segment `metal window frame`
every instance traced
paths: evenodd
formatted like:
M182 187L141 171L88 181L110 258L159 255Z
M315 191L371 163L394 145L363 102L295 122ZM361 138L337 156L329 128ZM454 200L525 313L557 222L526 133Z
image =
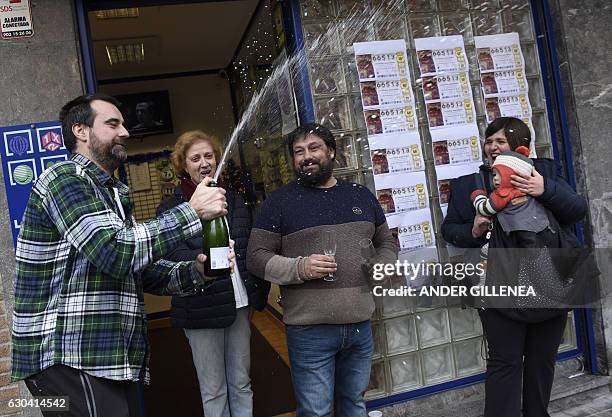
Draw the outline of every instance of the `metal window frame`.
M305 48L304 37L302 29L299 0L285 0L281 2L286 36L289 55L300 54L305 54ZM299 111L300 124L311 123L315 121L315 115L312 95L306 60L304 59L300 61L299 74L294 81L297 85L295 87L295 93Z

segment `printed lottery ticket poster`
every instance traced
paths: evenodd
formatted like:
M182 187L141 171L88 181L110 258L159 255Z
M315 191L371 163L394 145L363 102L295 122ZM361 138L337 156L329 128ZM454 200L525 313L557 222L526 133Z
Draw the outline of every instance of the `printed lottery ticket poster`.
M531 108L527 94L521 94L517 95L512 95L491 97L485 98L485 110L487 123L490 123L497 118L502 117L514 117L529 121L531 118ZM530 125L527 121L526 124Z
M359 77L361 94L377 198L384 211L400 250L400 259L415 262L438 259L433 226L430 210L423 155L416 116L415 104L407 62L406 44L404 40L385 41L354 43L355 59ZM450 65L441 57L438 61L440 65ZM452 85L453 79L445 82ZM450 86L444 92L451 90ZM445 85L443 79L440 84Z
M426 111L429 124L430 130L443 128L447 128L471 124L475 123L476 119L473 104L471 99L464 99L466 100L443 101L432 102L426 103Z
M387 217L387 222L392 234L396 240L396 243L400 249L398 254L400 261L406 261L415 263L431 261L438 261L438 256L436 247L435 234L431 214L429 209L421 209L423 210L410 211Z
M430 130L466 125L475 123L476 117L468 74L468 65L462 36L419 38L415 40L420 72L422 77L422 86L429 126Z
M376 196L385 214L390 215L406 212L424 209L429 207L429 198L427 190L426 177L424 171L394 175L382 175L375 177Z
M406 105L405 107L373 109L364 111L364 116L367 129L368 137L379 135L404 135L419 136L416 122L414 106L410 105Z
M440 74L464 72L468 72L468 67L462 35L455 36L420 38L415 39L415 44L421 76L436 75Z
M481 85L483 92L484 98L494 97L500 95L510 95L527 94L528 90L528 86L523 69L511 69L513 70L486 72L487 73L481 73Z
M385 80L360 82L362 101L364 109L380 106L402 106L406 103L412 105L412 99L410 82L405 78L397 80Z
M450 180L461 176L479 172L479 168L482 164L481 160L476 162L462 165L452 166L442 166L436 167L437 181L437 187L439 195L440 206L444 217L446 216L446 212L450 196Z
M407 63L406 45L404 40L389 40L387 41L365 42L353 43L358 74L360 81L369 81L373 79L381 80L398 79L410 79Z
M18 236L21 222L33 184L45 169L54 164L69 159L69 154L64 145L60 122L44 122L38 123L0 128L0 137L2 141L1 152L2 166L4 177L14 246Z
M418 133L414 97L411 87L410 75L407 64L407 56L405 40L389 40L387 41L365 42L353 44L358 75L360 82L360 89L364 111L364 116L369 138L378 135L409 135L418 137Z
M528 94L529 89L525 73L525 64L520 45L520 40L517 32L503 34L482 36L475 37L475 44L477 51L477 56L480 73L481 85L484 97L484 107L487 123L490 123L498 117L515 117L524 121L530 128L532 135L531 157L535 157L535 132L531 123L532 110Z
M422 77L422 86L425 102L428 102L440 100L457 100L472 99L469 80L466 72L460 72L462 73L428 76Z
M475 43L479 68L481 73L512 70L517 69L524 68L524 59L522 55L518 33L514 32L510 33L495 35L475 36Z
M482 163L482 145L479 139L479 132L476 126L463 126L452 129L436 130L431 132L434 163L438 171L438 167L454 167L460 165Z
M396 174L420 171L424 170L425 166L420 142L414 140L414 138L408 138L404 141L405 145L400 145L392 138L377 139L370 140L370 154L372 162L372 171L376 182L378 176L389 174Z

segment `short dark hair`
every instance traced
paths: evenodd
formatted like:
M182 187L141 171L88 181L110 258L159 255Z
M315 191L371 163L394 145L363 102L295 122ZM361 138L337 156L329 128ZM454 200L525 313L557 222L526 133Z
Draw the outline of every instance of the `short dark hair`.
M513 151L520 146L530 147L531 137L531 132L528 126L520 119L512 117L499 117L488 125L485 131L485 139L503 129L509 145Z
M91 101L99 100L109 102L118 108L122 105L116 98L102 93L95 93L80 96L72 100L63 106L59 114L59 119L62 123L62 132L65 146L71 153L76 145L76 139L72 131L73 125L83 124L92 128L96 114L91 107Z
M289 153L293 159L294 154L293 149L293 145L295 141L303 139L309 135L312 134L322 139L328 148L332 148L334 151L334 158L335 160L336 146L336 142L333 133L328 128L316 123L307 123L300 126L287 136L286 141Z

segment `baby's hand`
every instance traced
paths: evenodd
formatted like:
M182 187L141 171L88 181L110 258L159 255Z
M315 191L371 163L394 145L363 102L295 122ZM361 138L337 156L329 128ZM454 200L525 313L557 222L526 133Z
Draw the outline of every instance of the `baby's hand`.
M470 194L470 198L472 202L474 202L478 196L485 196L485 198L487 194L486 194L485 190L481 189L476 189Z

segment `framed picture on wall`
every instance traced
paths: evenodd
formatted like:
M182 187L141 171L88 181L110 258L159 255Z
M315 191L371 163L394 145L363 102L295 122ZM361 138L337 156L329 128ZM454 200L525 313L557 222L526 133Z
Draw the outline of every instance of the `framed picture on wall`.
M173 133L173 125L168 90L160 91L138 93L114 96L121 102L121 110L125 120L125 125L132 136L138 136Z

